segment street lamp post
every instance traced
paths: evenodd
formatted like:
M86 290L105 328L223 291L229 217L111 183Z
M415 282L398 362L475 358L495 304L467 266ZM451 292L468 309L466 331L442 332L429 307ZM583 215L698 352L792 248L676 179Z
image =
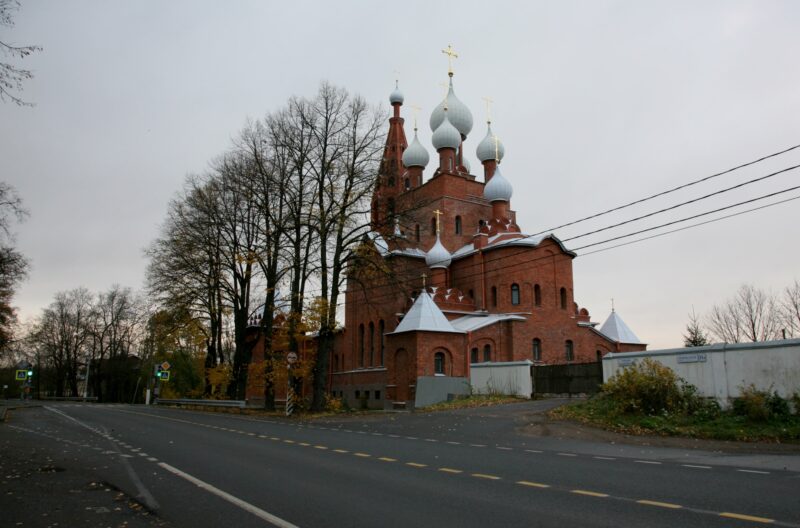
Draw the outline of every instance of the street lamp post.
M88 354L87 356L87 365L85 381L84 393L83 397L85 401L88 397L89 378L90 374L91 358Z

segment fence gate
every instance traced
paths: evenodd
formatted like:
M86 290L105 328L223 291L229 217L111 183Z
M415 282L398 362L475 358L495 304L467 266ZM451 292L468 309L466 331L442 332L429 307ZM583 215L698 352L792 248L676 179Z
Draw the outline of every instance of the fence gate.
M539 394L566 394L595 393L599 391L599 386L603 383L602 362L593 362L591 363L534 366L534 393Z

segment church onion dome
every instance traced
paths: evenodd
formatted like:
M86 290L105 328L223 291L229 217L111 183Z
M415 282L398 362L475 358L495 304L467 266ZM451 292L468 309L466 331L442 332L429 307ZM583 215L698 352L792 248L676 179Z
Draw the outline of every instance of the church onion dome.
M489 124L486 136L483 139L479 144L476 151L477 156L480 161L483 162L490 160L502 160L504 156L504 146L502 142L498 140L496 148L495 143L495 138L490 126Z
M425 260L426 260L426 265L431 269L439 268L444 269L448 268L452 259L450 252L443 246L437 232L437 238L433 247L427 252Z
M490 202L501 201L510 202L513 193L513 189L511 185L503 176L498 165L490 181L485 185L484 192L484 198Z
M461 136L458 130L451 123L449 119L449 111L445 111L444 118L432 134L432 142L434 147L437 151L443 148L457 149L461 143Z
M422 145L418 139L417 133L415 128L414 138L411 144L407 147L402 156L403 165L407 167L425 167L428 163L430 158L428 152Z
M466 137L472 129L473 125L473 118L471 113L467 106L458 99L453 92L452 78L451 76L449 90L444 102L435 108L430 117L430 126L432 131L437 130L444 120L445 108L449 119L451 123L458 131L462 135Z
M404 98L403 93L399 89L399 88L396 82L396 87L394 91L390 95L390 104L403 104Z

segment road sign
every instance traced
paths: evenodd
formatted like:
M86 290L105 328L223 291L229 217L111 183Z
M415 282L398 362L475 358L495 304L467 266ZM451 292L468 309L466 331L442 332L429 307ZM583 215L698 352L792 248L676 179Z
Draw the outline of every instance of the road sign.
M298 359L298 356L296 352L289 352L287 355L287 361L290 365L296 363Z
M159 379L162 381L169 381L170 379L170 372L167 370L162 370L159 374Z
M160 366L163 371L167 371L169 370L171 365L170 364L168 361L164 361Z
M26 380L28 375L28 371L26 370L16 370L16 375L15 379L18 381L22 381Z

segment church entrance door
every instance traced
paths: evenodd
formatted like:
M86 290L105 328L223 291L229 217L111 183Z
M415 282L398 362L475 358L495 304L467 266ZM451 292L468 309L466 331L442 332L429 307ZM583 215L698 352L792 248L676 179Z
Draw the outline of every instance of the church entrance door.
M404 402L409 399L409 388L408 365L408 355L405 349L400 349L396 352L395 359L396 383L396 401Z

